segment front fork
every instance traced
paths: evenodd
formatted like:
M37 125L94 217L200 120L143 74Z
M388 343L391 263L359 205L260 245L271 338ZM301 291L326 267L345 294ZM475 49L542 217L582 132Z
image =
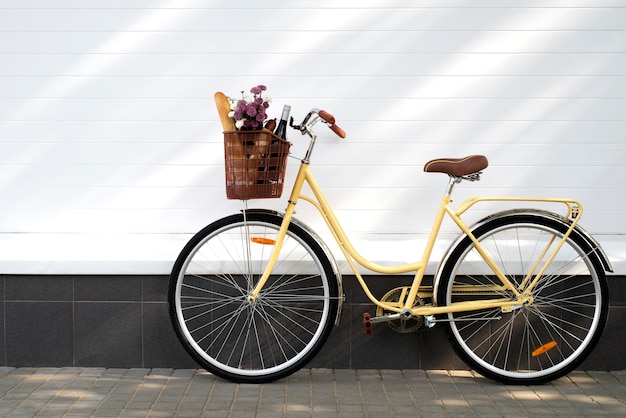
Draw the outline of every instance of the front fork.
M280 252L295 209L295 204L290 201L283 217L282 223L273 246L266 268L262 275L248 296L247 299L251 305L255 302L274 268Z

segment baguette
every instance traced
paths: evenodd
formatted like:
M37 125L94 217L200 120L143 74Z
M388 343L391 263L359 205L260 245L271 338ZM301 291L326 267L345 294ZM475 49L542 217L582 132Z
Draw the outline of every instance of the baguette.
M228 116L231 110L230 105L228 98L224 93L220 92L216 92L214 96L215 102L222 126L224 131L236 131L234 119Z
M232 142L225 145L229 148L230 158L226 161L227 171L230 171L232 181L237 185L247 185L252 184L249 180L251 172L248 163L245 152L245 147L237 134ZM215 102L224 133L236 131L235 122L229 115L231 110L230 106L230 102L225 94L217 91L214 95Z

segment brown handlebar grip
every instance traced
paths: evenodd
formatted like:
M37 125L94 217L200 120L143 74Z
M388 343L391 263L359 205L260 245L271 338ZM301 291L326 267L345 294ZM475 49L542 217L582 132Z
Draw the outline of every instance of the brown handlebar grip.
M341 138L343 139L346 138L346 134L345 133L340 127L336 125L332 125L331 127L330 125L330 129Z
M318 114L323 120L332 125L334 125L335 121L335 119L333 115L328 112L324 110L320 110L318 113Z
M330 113L326 111L322 110L321 109L318 113L318 114L324 121L330 124L330 129L341 138L345 138L346 136L345 132L344 132L339 126L335 125L335 120L334 116Z

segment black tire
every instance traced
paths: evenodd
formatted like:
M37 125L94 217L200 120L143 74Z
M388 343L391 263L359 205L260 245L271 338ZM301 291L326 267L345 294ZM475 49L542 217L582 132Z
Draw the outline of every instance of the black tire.
M218 220L197 233L182 250L172 270L169 287L169 307L171 319L177 335L184 347L198 364L213 374L235 382L264 383L284 377L300 369L318 352L331 331L338 309L338 287L331 263L318 243L305 230L294 224L290 224L275 268L255 302L248 302L248 295L262 274L283 218L272 213L248 212L244 223L244 214L237 214Z
M608 291L604 270L589 244L575 229L570 235L554 260L531 292L535 302L507 313L494 309L448 314L450 340L456 351L466 364L484 376L506 384L540 384L562 377L574 369L590 354L603 332L608 312ZM546 255L540 255L553 236L557 243L568 229L567 221L531 214L512 214L487 221L472 232L512 283L519 286L538 258L545 261ZM511 295L506 291L483 291L479 286L500 284L469 238L465 237L454 249L443 266L437 291L437 304L444 305L465 300L490 299Z

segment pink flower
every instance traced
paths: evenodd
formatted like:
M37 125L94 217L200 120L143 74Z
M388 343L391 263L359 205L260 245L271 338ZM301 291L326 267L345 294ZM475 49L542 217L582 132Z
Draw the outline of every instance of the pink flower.
M251 117L255 117L257 115L257 111L256 107L252 106L248 106L246 110L246 114Z
M265 85L258 85L250 89L250 93L254 94L252 98L245 97L242 90L242 98L236 101L232 100L231 108L232 110L231 114L236 123L235 124L238 129L242 128L259 128L263 126L263 122L267 119L267 115L266 110L269 106L270 99L262 97L262 92L266 91L267 89Z
M250 91L252 93L256 96L256 95L260 95L262 92L266 90L266 86L262 85L258 85L258 86L251 88Z

